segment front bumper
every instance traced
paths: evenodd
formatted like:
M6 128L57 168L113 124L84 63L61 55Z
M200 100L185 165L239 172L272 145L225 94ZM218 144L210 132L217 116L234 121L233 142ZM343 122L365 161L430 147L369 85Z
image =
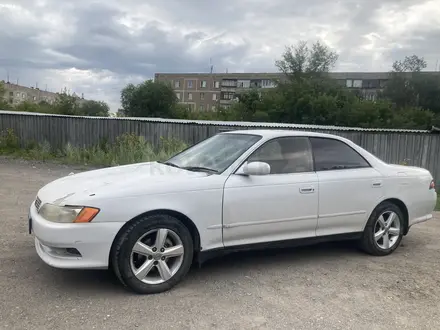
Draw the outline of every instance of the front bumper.
M120 222L74 223L70 224L62 223L56 223L45 220L39 215L33 202L30 208L29 215L30 227L35 236L35 248L40 258L47 264L55 268L78 269L104 269L108 268L108 263L111 246L116 235L124 223Z

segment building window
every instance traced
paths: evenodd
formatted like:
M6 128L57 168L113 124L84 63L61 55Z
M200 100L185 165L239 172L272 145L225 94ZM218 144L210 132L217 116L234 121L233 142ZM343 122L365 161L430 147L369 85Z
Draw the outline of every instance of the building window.
M222 86L229 87L236 87L237 85L237 81L235 80L223 80L222 82Z
M338 84L339 85L343 87L347 86L346 85L346 80L342 79L338 79L336 80Z
M379 80L376 80L372 79L370 80L362 80L362 88L376 89L379 88Z
M250 80L238 80L237 85L237 87L242 88L250 88Z
M362 88L362 80L353 80L353 88Z
M261 86L264 88L273 88L274 86L274 84L272 80L265 79L261 81Z
M205 93L200 93L200 100L204 100L205 98Z
M189 88L193 88L193 80L188 80L187 83L187 87Z
M222 99L225 100L232 100L234 97L235 93L233 92L225 92L224 94L223 92L223 96Z
M16 96L19 97L20 97L20 92L16 92Z
M202 104L199 105L199 110L202 111L204 110L204 105Z
M214 81L213 86L214 84L214 88L220 88L220 82L218 81Z
M176 88L180 88L180 81L174 81L174 87Z
M201 80L203 81L200 81L200 87L202 88L206 88L207 86L207 82L205 80Z
M12 98L13 96L13 92L9 92L9 94Z
M217 94L213 93L215 94L212 94L212 100L215 101L217 100Z
M177 99L180 100L181 98L180 92L177 92L176 95Z
M35 96L33 96L33 100L36 101L37 97Z
M26 96L25 93L22 93L22 97L24 100Z
M348 79L346 81L346 87L349 88L362 88L362 80L358 80Z
M192 97L192 93L188 93L188 100L192 100L193 98Z

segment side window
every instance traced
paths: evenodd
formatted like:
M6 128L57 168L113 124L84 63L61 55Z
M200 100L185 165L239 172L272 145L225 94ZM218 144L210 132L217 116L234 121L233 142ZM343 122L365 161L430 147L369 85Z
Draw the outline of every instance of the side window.
M340 169L360 168L371 167L365 159L349 146L341 141L325 138L310 138L313 150L316 171L322 171Z
M248 162L259 161L268 163L271 168L271 174L282 174L308 172L313 172L313 160L310 143L307 137L281 137L267 142L258 149L249 157Z

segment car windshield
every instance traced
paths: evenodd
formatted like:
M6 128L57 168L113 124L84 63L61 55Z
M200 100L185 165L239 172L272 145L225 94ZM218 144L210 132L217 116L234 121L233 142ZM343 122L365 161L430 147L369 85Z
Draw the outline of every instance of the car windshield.
M193 146L171 158L164 163L169 165L196 171L206 171L214 173L221 173L225 170L241 155L259 140L262 138L258 135L244 134L225 133L227 134L219 134L205 140Z

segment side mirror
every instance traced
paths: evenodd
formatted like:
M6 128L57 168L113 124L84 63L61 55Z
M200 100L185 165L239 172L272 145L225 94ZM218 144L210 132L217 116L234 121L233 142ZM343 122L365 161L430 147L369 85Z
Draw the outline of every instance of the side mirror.
M243 165L241 173L245 175L265 175L270 174L270 165L264 162L260 162L256 161L257 162L253 162L247 163Z

